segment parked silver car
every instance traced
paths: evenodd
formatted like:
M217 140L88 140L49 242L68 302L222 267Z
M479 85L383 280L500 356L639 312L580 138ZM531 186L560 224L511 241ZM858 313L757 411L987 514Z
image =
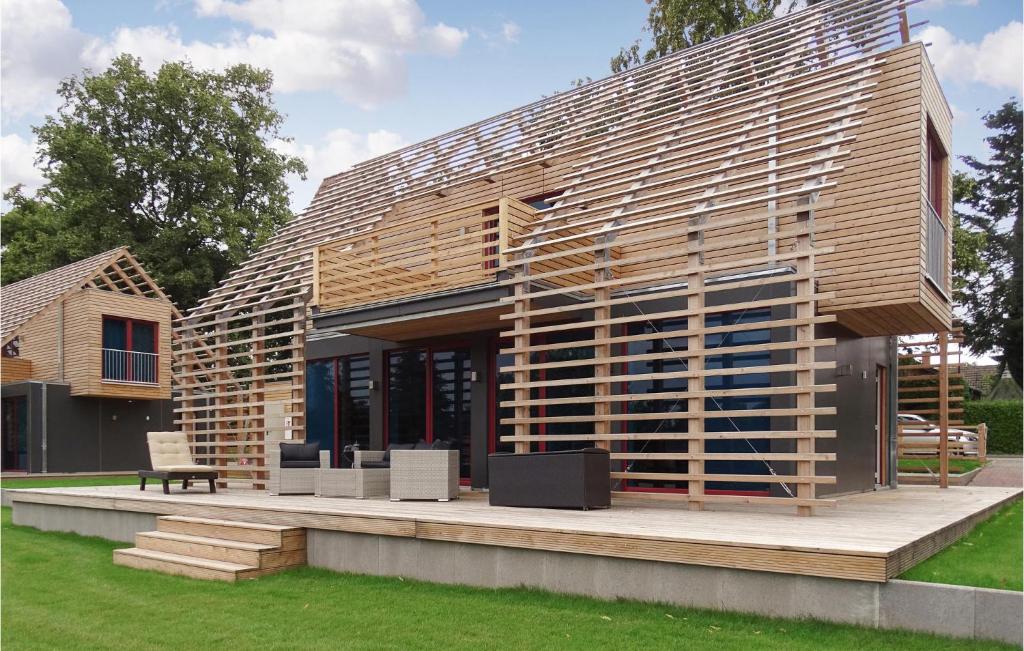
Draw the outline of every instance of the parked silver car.
M898 414L897 419L903 426L901 430L903 443L916 444L903 452L907 455L934 455L938 453L939 443L939 428L921 416L913 414ZM978 456L978 441L976 433L953 428L948 428L948 442L962 445L965 456ZM931 443L935 447L925 446L918 447L918 445Z

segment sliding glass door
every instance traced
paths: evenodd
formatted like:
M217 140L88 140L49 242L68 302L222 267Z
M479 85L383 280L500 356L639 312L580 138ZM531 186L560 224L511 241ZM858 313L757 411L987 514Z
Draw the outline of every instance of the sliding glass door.
M471 384L472 373L470 350L465 348L442 351L433 351L431 357L433 374L431 391L432 439L445 439L452 442L452 447L459 449L460 477L470 478L471 412L472 405Z
M452 448L459 450L460 475L468 480L470 473L472 390L471 352L468 347L441 347L408 349L388 352L386 361L387 383L387 444L414 444L421 440L430 443L440 440L449 441Z
M306 369L307 387L306 396L307 440L319 442L321 450L331 450L333 466L341 465L341 452L345 446L357 443L362 449L370 449L369 416L369 359L366 354L328 359L308 360Z

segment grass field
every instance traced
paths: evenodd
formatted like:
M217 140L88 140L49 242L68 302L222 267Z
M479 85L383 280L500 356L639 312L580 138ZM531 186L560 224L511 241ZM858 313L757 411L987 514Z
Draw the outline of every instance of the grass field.
M899 578L919 581L1022 591L1024 587L1022 579L1024 564L1022 549L1024 545L1024 518L1021 499L1005 507L992 517L979 525L969 534L943 551L912 568Z
M10 509L2 509L2 632L0 642L5 650L63 648L88 649L322 648L389 649L539 649L543 648L618 649L700 648L707 649L838 649L899 648L903 651L920 650L1009 648L992 643L963 641L910 633L882 631L808 621L779 620L631 602L607 602L520 589L491 590L431 584L408 580L342 574L307 568L236 584L205 582L113 566L110 552L120 545L102 539L43 532L10 524Z
M16 489L21 488L39 488L62 487L122 485L129 484L138 484L139 480L137 475L125 476L52 478L6 479L0 480L0 488Z
M939 470L939 459L926 459L900 458L898 468L900 472L917 472L926 473L930 471L937 474ZM949 461L949 472L952 474L959 474L971 471L983 465L975 459L969 459L951 458Z

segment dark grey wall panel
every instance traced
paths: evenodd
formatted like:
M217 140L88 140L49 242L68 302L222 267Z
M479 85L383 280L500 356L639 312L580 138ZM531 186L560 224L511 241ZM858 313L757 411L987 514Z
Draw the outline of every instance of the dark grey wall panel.
M149 459L145 436L148 431L174 430L172 400L136 400L72 397L67 384L26 382L3 386L2 397L28 395L30 420L28 435L30 471L36 473L44 471L54 473L116 471L132 471L149 467ZM46 465L43 464L44 415L45 413Z
M819 490L823 494L870 490L875 487L876 457L880 441L875 427L878 406L876 396L876 371L879 366L889 368L891 361L891 340L887 337L862 338L838 325L830 324L823 328L822 336L834 336L837 340L835 351L836 369L819 371L816 378L819 383L834 382L837 386L836 394L825 394L819 397L819 406L837 406L836 417L818 417L819 427L823 429L837 429L838 439L820 441L818 447L820 451L837 453L837 462L821 462L817 464L818 475L834 474L838 477L835 487L824 486ZM818 357L823 361L828 359L828 354Z

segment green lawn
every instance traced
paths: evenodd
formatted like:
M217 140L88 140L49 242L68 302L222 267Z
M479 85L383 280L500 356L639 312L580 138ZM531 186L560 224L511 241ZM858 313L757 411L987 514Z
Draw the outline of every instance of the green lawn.
M121 485L130 484L138 484L139 480L137 475L98 477L48 478L10 479L0 480L0 488L16 489L21 488L40 488L63 487Z
M911 569L899 578L937 583L1004 589L1021 591L1024 587L1022 580L1024 565L1022 558L1024 519L1021 499L1005 507L992 517L979 525L963 539Z
M902 651L920 650L1010 648L994 644L804 621L778 620L631 602L607 602L520 589L491 590L431 584L408 580L342 574L307 568L236 584L205 582L113 566L110 552L119 545L105 540L11 526L9 509L3 509L0 587L3 625L0 642L6 650L64 648L186 649L309 648L404 649L422 648L523 649L557 648L614 649L696 648L711 649L862 649L899 647Z
M900 472L918 472L925 473L929 470L935 473L939 471L939 459L926 459L900 458L898 468ZM952 474L959 474L971 471L983 465L975 459L967 459L951 458L949 461L949 472Z

